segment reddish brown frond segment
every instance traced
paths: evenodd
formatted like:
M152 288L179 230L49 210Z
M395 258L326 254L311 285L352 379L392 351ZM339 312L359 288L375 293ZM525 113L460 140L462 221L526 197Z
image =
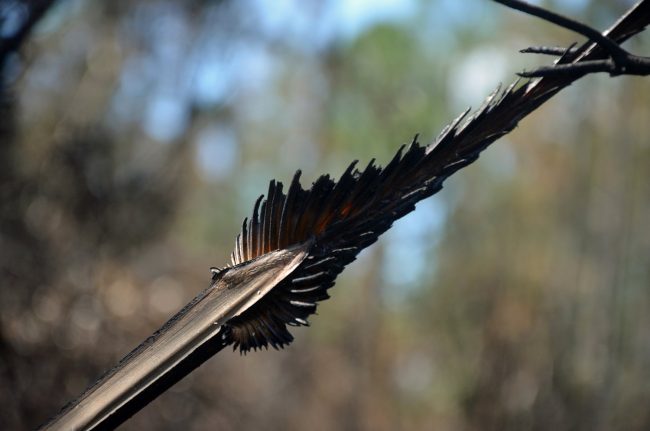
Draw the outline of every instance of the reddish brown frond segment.
M285 325L307 325L307 317L315 311L317 302L328 298L327 290L333 285L336 277L348 263L352 262L361 250L376 241L379 235L387 230L396 219L413 210L417 201L432 194L440 188L443 179L435 175L431 176L431 171L440 172L442 167L433 162L437 155L429 154L414 140L406 152L401 148L391 162L383 169L370 162L362 172L356 169L356 163L352 163L337 182L326 176L319 177L307 191L299 184L300 170L296 173L286 195L281 182L271 181L266 197L256 200L251 220L245 221L232 254L232 264L236 265L266 253L311 239L315 240L309 256L293 273L291 279L282 282L247 312L230 322L230 336L233 343L243 351L267 346L282 347L293 339Z

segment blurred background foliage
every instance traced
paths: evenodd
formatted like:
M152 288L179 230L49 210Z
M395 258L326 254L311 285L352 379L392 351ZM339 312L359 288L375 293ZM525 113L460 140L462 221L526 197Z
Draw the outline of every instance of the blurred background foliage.
M0 429L25 429L37 426L142 340L209 283L209 266L225 264L240 224L271 177L287 182L299 167L307 184L324 172L338 176L351 160L387 162L399 145L419 132L426 143L468 105L477 106L500 81L508 85L516 72L551 60L516 53L530 44L567 45L578 37L483 0L279 1L66 1L58 2L41 21L27 44L3 66L0 124ZM446 188L399 222L342 275L309 330L295 329L296 342L283 352L220 353L124 425L123 430L228 429L646 430L650 428L650 121L650 80L591 76L563 92L447 184ZM610 25L631 3L575 0L542 3L602 29ZM4 0L1 7L0 36L9 36L24 14L19 0ZM629 44L634 53L650 53L647 33Z

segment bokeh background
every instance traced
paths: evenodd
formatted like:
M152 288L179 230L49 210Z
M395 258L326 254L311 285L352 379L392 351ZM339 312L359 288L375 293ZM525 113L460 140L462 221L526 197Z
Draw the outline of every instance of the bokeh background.
M60 1L40 21L28 43L3 67L0 123L0 429L28 429L39 425L159 326L210 282L209 267L226 264L241 222L272 177L286 182L299 167L307 184L324 172L338 176L351 160L387 162L399 145L418 133L426 143L468 105L477 106L500 83L509 84L517 71L551 61L516 51L532 44L566 45L579 37L485 0L170 1ZM650 79L627 77L612 79L603 75L584 78L526 119L519 129L487 150L478 162L454 175L441 193L421 203L344 272L309 329L295 329L296 340L288 349L248 354L223 351L122 426L124 430L362 429L383 430L648 430L650 424ZM609 26L632 2L546 1L542 4L602 28ZM1 6L0 36L9 37L26 12L18 0L4 0ZM650 54L650 37L645 33L628 45L634 52Z

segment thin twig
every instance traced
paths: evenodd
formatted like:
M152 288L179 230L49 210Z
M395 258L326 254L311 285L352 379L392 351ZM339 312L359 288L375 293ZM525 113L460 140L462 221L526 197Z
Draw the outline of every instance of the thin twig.
M626 53L616 42L589 26L581 23L575 20L537 6L518 0L493 0L496 2L527 14L532 15L562 27L583 35L592 41L596 42L607 51L616 61L624 61Z
M493 0L506 6L537 17L585 36L591 41L599 45L603 50L609 54L610 58L594 60L585 62L568 64L560 64L550 67L542 67L529 72L518 73L519 76L527 78L550 76L568 76L572 74L583 75L591 73L606 72L613 76L625 74L632 75L646 76L650 74L650 58L638 56L632 54L620 47L618 43L611 38L602 34L596 29L572 19L534 5L518 0ZM524 53L559 55L565 56L577 53L570 49L542 47L531 47L520 51Z
M532 46L520 50L519 53L527 53L547 55L556 56L560 56L568 54L571 55L576 54L577 50L573 48L559 47L535 46Z
M568 76L577 74L584 75L594 73L604 72L608 73L612 76L623 75L628 75L645 76L650 75L650 59L644 57L630 56L625 62L625 66L615 63L613 59L586 61L578 63L566 64L560 64L548 67L541 67L529 72L524 71L517 74L525 78L530 78L550 76Z

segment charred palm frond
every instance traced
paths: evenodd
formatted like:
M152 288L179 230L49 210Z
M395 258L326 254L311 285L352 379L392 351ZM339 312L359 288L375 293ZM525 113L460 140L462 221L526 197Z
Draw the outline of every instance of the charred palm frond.
M360 251L371 244L398 219L413 210L417 202L439 191L449 176L476 160L481 152L494 141L513 130L519 121L561 90L585 74L549 75L520 84L516 82L503 91L497 89L474 114L468 117L469 109L447 126L433 143L425 147L419 145L416 137L408 148L402 147L385 167L378 166L372 161L360 171L353 162L336 182L328 176L322 176L307 190L299 182L299 170L285 193L281 182L271 181L266 197L257 199L251 220L245 220L232 255L232 266L222 270L214 268L211 286L159 330L47 424L43 429L113 429L225 346L232 344L244 352L270 345L279 348L293 341L286 325L306 325L308 316L315 312L318 302L328 298L328 290L344 267L355 259ZM605 35L617 44L643 30L650 21L650 0L643 0L627 12ZM558 64L574 64L606 58L610 55L596 43L588 42L578 48L567 50L559 60Z
M336 182L326 175L317 179L308 190L299 183L300 171L296 173L285 195L282 182L271 181L265 200L262 196L256 201L251 219L245 220L232 255L232 263L237 264L271 251L312 239L314 243L305 261L286 279L282 281L254 306L228 323L230 341L243 352L267 346L281 347L294 340L286 326L308 325L307 317L316 311L316 303L329 297L327 292L345 266L354 260L360 251L371 244L398 219L415 209L417 202L439 191L448 177L477 159L480 153L492 143L515 128L519 121L561 90L585 74L572 72L536 79L519 86L517 80L503 91L497 90L487 98L482 107L468 118L468 110L447 126L433 143L425 147L420 146L416 136L408 149L402 146L389 164L382 168L371 161L362 171L356 168L357 162L353 162ZM644 0L630 10L603 38L615 46L645 28L650 21L650 2ZM601 60L611 54L598 40L563 52L554 69L564 64L573 66ZM530 12L521 2L497 0L502 3Z

